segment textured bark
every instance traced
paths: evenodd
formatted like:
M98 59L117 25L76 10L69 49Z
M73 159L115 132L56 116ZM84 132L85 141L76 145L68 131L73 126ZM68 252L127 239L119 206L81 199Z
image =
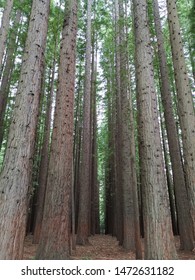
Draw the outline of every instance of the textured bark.
M116 98L115 93L116 91L115 86L115 81L113 81L114 84L112 102L112 107L111 124L110 122L111 127L112 128L108 130L112 132L111 136L112 136L110 143L112 148L112 157L111 155L110 160L109 169L110 167L109 181L111 185L111 203L112 201L111 207L112 207L110 212L112 217L112 234L113 236L117 236L118 221L117 218L118 214L117 207L117 198L118 200L117 193L117 177L116 162L117 162L116 158L117 154L116 153L117 141L116 135L117 131L116 122Z
M175 191L177 207L178 215L178 220L181 244L181 248L187 250L192 250L194 247L193 227L192 218L190 212L185 181L185 179L182 162L176 125L174 118L172 100L168 71L166 55L164 47L164 43L161 25L159 12L158 1L154 0L153 4L155 24L158 46L158 51L160 67L161 81L162 82L161 89L162 102L164 110L165 122L167 132L169 148L172 167L173 175L173 179Z
M92 190L91 203L91 232L93 235L99 232L100 231L99 216L99 188L97 174L98 170L97 161L97 120L96 99L96 91L97 69L97 41L96 37L95 30L93 30L93 38L92 59L92 82L91 86L92 98L92 118L91 116L92 122L92 152L91 157L92 155L91 186Z
M133 106L132 96L131 89L131 80L130 69L129 60L127 60L128 80L128 98L127 103L128 101L129 120L130 140L131 145L130 146L130 154L132 178L133 203L134 205L134 223L135 239L136 259L142 259L142 244L141 240L140 223L140 213L139 206L138 185L137 175L136 164L136 153L135 134ZM127 1L125 1L125 12L127 18ZM126 35L128 39L129 30L128 32L128 27L126 24ZM130 57L129 56L128 47L127 52L127 57Z
M171 44L173 61L176 87L178 103L178 111L181 129L182 131L183 151L184 163L184 169L186 177L187 189L188 193L188 197L190 204L190 210L193 221L193 229L195 234L195 116L193 104L192 94L189 81L185 60L180 29L179 21L177 12L176 1L174 0L167 0L168 18Z
M138 130L140 141L139 143L142 157L140 160L140 168L142 180L143 202L144 225L145 259L154 259L158 260L163 259L175 259L177 257L172 230L166 180L164 170L164 165L161 144L159 122L158 124L157 99L154 84L154 78L151 48L150 43L149 28L147 18L147 6L145 0L133 0L134 16L134 22L136 49L136 72L137 94L138 116Z
M17 93L16 102L9 134L7 149L5 157L3 169L0 178L0 228L0 259L20 259L22 258L26 224L28 197L31 193L29 188L32 168L32 159L34 148L35 136L39 104L39 100L41 88L41 81L43 61L43 57L45 49L47 30L47 26L49 10L49 1L41 1L35 0L33 3L28 33L25 50Z
M115 110L114 112L115 105L113 101L114 97L113 98L114 87L113 89L114 81L112 81L111 77L114 77L112 68L109 65L109 69L108 73L109 77L107 77L107 87L106 85L108 96L108 140L109 154L108 161L107 166L108 164L106 175L107 175L105 181L105 234L111 234L115 235L116 234L115 229L115 218L116 214L115 209L115 203L114 205L115 199L115 151L115 131L114 133L115 122L113 118L113 113L115 116Z
M90 160L91 137L90 132L91 132L90 127L90 118L91 90L91 12L92 0L88 0L87 15L87 19L86 50L86 55L85 74L84 95L83 118L83 131L82 154L81 165L80 172L81 170L80 177L80 182L79 205L78 222L77 237L77 244L84 245L88 243L88 237L90 233L89 224L90 217L90 213L89 209L90 203Z
M169 150L167 140L166 129L165 129L163 113L161 107L160 109L160 118L161 128L162 140L163 148L165 163L166 174L167 182L169 197L171 214L172 222L172 226L174 235L179 235L178 227L177 212L175 198L175 194L172 175L172 171L170 165L170 161Z
M129 115L130 123L130 129L131 133L130 137L131 137L130 155L132 172L132 187L133 189L134 217L135 244L136 254L136 259L142 259L142 245L141 241L140 222L140 214L139 205L138 186L136 168L136 154L135 135L134 120L131 93L130 91L129 102L129 111L130 117Z
M4 119L7 103L11 78L11 76L14 66L15 53L17 48L17 40L18 30L13 29L11 33L11 34L8 47L6 60L2 78L1 86L0 91L0 150L2 144L4 133ZM16 26L19 24L21 17L21 12L19 9L16 13L14 23L13 25Z
M13 5L13 0L7 0L6 3L6 5L3 14L0 30L0 74L2 70L2 63L4 52L5 50L7 37L9 29L9 25L10 17Z
M43 214L45 198L45 194L47 181L48 167L49 159L50 135L51 123L52 105L54 90L54 86L55 66L56 62L55 57L55 53L54 56L52 71L52 75L50 83L50 89L47 98L47 107L46 111L45 124L43 140L43 144L41 154L41 163L40 161L38 184L39 184L38 188L36 204L35 209L34 227L33 236L33 243L39 243L40 235L41 231Z
M192 73L194 82L195 84L195 65L194 54L195 50L194 52L193 49L191 46L189 38L188 39L188 45L190 60L192 69Z
M123 191L121 178L122 170L122 165L121 142L121 129L122 125L121 112L121 92L120 69L120 41L119 20L120 22L119 15L119 9L118 0L115 0L115 15L114 13L115 19L115 80L116 78L115 85L115 99L116 97L115 106L115 147L115 178L116 182L115 187L115 202L116 220L115 224L116 228L116 235L119 242L119 246L123 244L123 231L124 227L123 222Z
M129 94L128 90L129 78L127 66L128 55L127 50L127 38L125 38L125 29L124 22L125 18L124 15L123 0L119 0L119 37L119 48L120 70L120 89L121 123L121 144L121 179L123 195L123 245L124 249L135 251L135 239L134 216L135 214L134 209L132 177L131 155L130 151L131 144L131 140L130 136L131 134L129 122Z
M73 165L73 131L74 109L75 68L77 23L77 1L66 0L66 4L65 15L60 52L59 77L58 90L57 90L53 132L51 146L46 193L43 220L43 224L38 248L36 256L37 259L69 259L70 255L70 243L71 201L71 191L73 183L72 169Z
M75 114L75 122L74 135L75 133L74 142L74 195L75 215L75 232L77 232L78 218L78 212L79 192L79 186L80 166L81 149L82 119L82 70L82 63L80 59L78 78L79 76L78 81L76 86L77 90L75 102L76 111Z
M75 130L76 141L77 141L76 145L74 161L74 195L75 213L75 232L77 232L78 218L79 200L80 181L80 164L81 152L82 128L81 129L82 117L80 112L79 116L78 125L79 126L77 130Z

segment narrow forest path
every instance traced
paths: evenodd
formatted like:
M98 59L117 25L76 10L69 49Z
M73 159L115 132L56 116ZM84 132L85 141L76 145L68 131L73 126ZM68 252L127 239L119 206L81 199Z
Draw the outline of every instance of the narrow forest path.
M109 235L94 235L96 236L91 236L89 239L91 245L85 246L77 246L76 250L73 252L72 257L74 259L105 260L116 260L116 259L120 260L131 259L135 259L135 254L131 252L126 252L122 247L118 245L118 242L115 237L113 237Z
M108 235L96 235L89 237L90 245L84 246L77 246L76 250L72 254L71 259L76 260L131 260L135 259L135 254L131 252L126 252L122 247L118 245L116 238ZM34 259L35 254L37 245L32 244L32 235L27 236L25 241L24 256L24 260L30 260ZM179 259L186 260L195 260L195 253L183 251L179 250L179 238L175 237L176 248L177 248Z

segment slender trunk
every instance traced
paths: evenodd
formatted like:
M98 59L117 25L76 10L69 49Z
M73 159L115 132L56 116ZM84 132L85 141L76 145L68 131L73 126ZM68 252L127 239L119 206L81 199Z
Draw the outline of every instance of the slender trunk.
M177 11L176 0L167 0L168 18L171 44L173 61L178 104L178 111L182 134L183 147L184 167L184 171L185 171L188 196L190 207L191 216L193 220L193 230L195 235L195 117L194 108L191 90L186 65L183 48L179 22ZM188 248L192 248L191 244L189 244ZM189 238L190 241L193 238Z
M165 54L163 35L161 26L159 9L157 0L154 0L153 3L155 26L158 44L158 52L160 65L161 83L161 90L162 102L164 110L165 122L167 132L169 148L172 167L173 175L173 179L176 197L177 208L178 212L178 220L180 236L181 244L181 248L187 250L191 250L194 248L193 225L189 207L184 173L183 169L181 156L178 138L176 125L173 112L172 100L170 84L167 66L166 52Z
M116 235L119 242L119 246L123 244L123 231L124 227L123 222L123 194L121 178L122 166L121 142L121 128L122 124L121 113L121 92L120 69L120 41L119 34L120 36L119 25L119 9L118 0L115 0L115 30L116 34L115 41L115 63L116 61L115 74L116 81L115 88L116 99L115 106L115 115L116 113L115 120L116 121L115 128L115 167L116 183L115 188L116 186L115 195L116 218Z
M74 132L75 130L74 143L74 195L75 215L75 232L77 232L78 218L78 206L79 198L79 192L80 186L79 188L80 176L80 165L81 147L82 118L82 68L81 61L79 67L79 72L78 77L79 75L77 86L76 85L77 91L77 96L75 102L76 111L75 116L75 125Z
M97 122L97 118L96 113L97 115L96 106L96 91L97 69L97 41L95 31L94 29L93 41L92 58L92 85L91 89L92 93L92 177L91 181L92 191L92 199L91 224L91 234L95 234L99 228L99 193L97 175Z
M115 152L114 138L115 140L114 125L115 123L113 119L113 108L115 107L113 103L113 84L111 78L112 76L112 70L110 66L109 68L109 74L111 77L107 77L107 86L108 100L107 104L108 108L108 136L109 134L108 141L108 151L109 149L108 156L107 171L106 175L105 184L105 191L106 199L105 197L106 203L105 207L106 212L105 217L105 233L108 234L115 234L114 225L115 218L116 214L114 210L115 192L115 155L114 150Z
M171 214L172 222L172 226L174 235L179 235L178 226L177 212L175 199L175 195L172 172L170 165L170 161L169 150L167 141L166 128L165 130L164 119L162 109L161 107L160 109L160 118L161 128L162 140L163 148L165 163L166 174L167 182L169 197Z
M127 85L128 93L128 101L127 99L128 104L129 118L129 122L130 140L130 154L132 174L132 186L133 192L134 214L134 225L135 239L136 259L142 259L142 244L141 240L140 223L140 214L139 203L138 188L138 184L136 168L136 153L135 132L134 117L133 108L133 104L131 88L131 78L129 60L127 60L128 81ZM128 26L126 23L125 29L126 37L128 41L128 35L129 33ZM127 18L127 12L128 8L127 5L127 1L125 1L125 14ZM127 43L127 57L129 57L129 48Z
M124 15L123 0L119 0L119 40L120 76L120 87L121 125L121 176L123 195L123 247L127 250L135 251L135 242L134 219L134 214L135 216L134 207L133 194L132 175L131 156L130 152L131 142L130 134L131 134L129 123L129 111L128 88L128 75L127 62L128 58L127 45L127 38L125 38L125 29L124 22L125 18Z
M3 73L0 91L0 151L4 135L4 118L8 99L10 82L11 82L11 76L14 66L15 53L17 48L17 38L18 30L13 29L10 38L7 53L5 67ZM18 26L19 23L21 19L21 14L22 14L20 10L17 10L14 22L14 26Z
M54 90L55 66L56 64L55 55L54 53L54 58L52 68L52 75L50 85L50 89L47 98L47 106L46 111L45 124L43 140L43 144L41 154L41 160L39 169L38 188L36 205L35 212L34 226L33 239L33 243L39 243L40 235L41 231L43 214L45 198L45 194L47 181L48 166L49 160L49 151L51 124L52 105Z
M10 17L13 5L13 0L7 0L6 3L6 5L3 14L0 30L0 77L1 75L2 67L2 63L4 52L5 50L7 37L9 29L9 25Z
M91 93L91 14L92 0L88 0L87 15L87 20L86 53L85 76L84 95L83 118L83 131L82 154L81 165L80 172L81 170L80 177L80 182L79 205L78 222L77 237L77 244L84 245L88 243L88 237L90 232L89 225L89 220L90 210L89 212L90 198L90 155L91 140L90 131L90 115Z

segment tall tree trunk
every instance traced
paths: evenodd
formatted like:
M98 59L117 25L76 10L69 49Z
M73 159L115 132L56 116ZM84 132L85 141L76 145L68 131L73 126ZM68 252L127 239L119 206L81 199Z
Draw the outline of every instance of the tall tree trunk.
M77 16L77 0L66 0L65 16L60 51L59 80L56 98L56 104L52 139L48 173L44 211L40 241L36 256L37 259L69 259L70 255L70 234L71 212L71 191L73 183L73 178L72 174L73 170L73 132L74 110L75 67L76 53Z
M86 43L86 53L85 76L84 95L83 118L83 134L82 151L82 155L80 172L80 182L79 205L78 221L77 236L77 244L84 245L88 242L88 237L90 232L89 225L89 217L90 213L89 209L90 201L90 153L91 141L90 143L91 138L90 131L91 133L90 126L90 115L91 109L90 111L91 97L91 16L92 0L88 0L87 11L87 26Z
M14 28L11 33L11 34L8 47L6 60L5 67L3 73L1 85L0 90L0 149L1 151L2 140L3 142L4 130L4 119L7 103L9 92L9 87L11 79L11 76L14 66L15 53L17 48L17 40L18 30L14 30L16 29ZM13 26L17 26L20 22L21 16L21 10L17 10L14 22Z
M91 86L92 98L92 156L92 175L91 180L92 194L91 200L92 204L91 219L91 233L94 234L98 232L99 232L99 188L97 174L98 170L97 161L97 124L96 95L96 91L97 69L97 43L96 32L97 31L93 30L93 38L92 59L92 77L91 82L92 82Z
M2 63L4 52L5 50L7 37L9 29L9 25L10 17L13 5L13 0L7 0L6 3L6 5L3 14L0 30L0 74L1 76L2 67Z
M34 148L36 127L37 123L38 112L41 87L41 82L43 63L43 58L46 44L47 28L49 9L49 1L45 1L34 0L33 3L28 34L17 93L16 102L9 134L7 149L5 157L3 169L0 178L1 193L0 200L0 245L1 249L0 254L0 259L21 259L23 254L23 249L26 226L28 199L31 190L29 189L32 167L32 160Z
M169 197L171 214L172 222L172 226L174 235L179 235L178 226L177 212L175 200L175 193L172 175L172 171L170 165L170 161L169 150L167 141L166 128L165 130L164 119L162 109L161 107L160 110L160 120L161 128L162 140L163 148L165 163L166 174L167 182Z
M79 129L75 130L75 135L77 143L76 142L76 147L74 161L74 195L75 213L75 232L77 232L78 220L79 199L80 183L80 165L81 151L82 133L81 122L82 124L82 115L80 111L79 116L78 124L78 128Z
M179 22L177 11L176 2L175 0L167 0L168 18L170 32L170 36L174 69L176 88L177 92L178 104L178 109L179 117L182 133L183 149L184 165L184 169L186 177L187 188L190 205L190 209L191 215L193 219L193 229L195 235L195 116L192 95L186 65L183 48ZM192 247L190 243L187 247Z
M105 234L115 234L114 224L116 213L114 210L115 192L115 134L114 132L115 122L113 119L113 113L115 116L115 110L114 112L115 105L113 101L114 97L113 94L115 91L113 86L114 84L113 79L110 78L114 76L112 71L111 65L109 65L109 77L107 77L107 84L106 86L108 98L107 107L108 105L108 150L109 148L108 157L108 161L107 166L108 164L105 182L105 202L106 200L105 207Z
M147 19L147 6L145 0L133 0L134 14L135 44L136 42L136 70L137 92L138 116L138 131L140 140L139 147L142 151L142 157L140 160L140 167L142 180L143 198L144 229L145 245L145 259L153 259L157 260L164 259L174 259L177 257L172 230L169 205L167 188L165 174L160 135L160 130L158 120L158 116L157 99L154 84L154 78L149 31L149 27Z
M82 123L82 96L83 98L82 91L83 82L82 75L82 65L81 60L79 66L78 80L76 88L77 88L77 96L75 102L76 111L75 116L75 125L74 132L75 136L74 139L74 195L75 215L75 232L77 232L78 218L79 194L80 186L79 188L80 180L80 161L81 153Z
M182 162L177 131L176 124L174 118L171 91L168 72L166 55L164 47L164 43L161 25L159 9L157 0L153 0L153 6L155 25L156 33L158 44L158 51L160 67L161 81L161 90L162 102L164 110L165 122L167 132L169 148L172 167L173 175L173 179L176 197L177 208L178 212L178 220L180 236L181 244L181 248L187 250L191 250L194 248L193 225L188 202L187 191L185 183L185 179Z
M195 25L194 17L195 11L195 0L192 0L192 5L189 13L190 21L190 33L192 34L189 34L188 41L189 46L190 58L192 66L192 70L194 81L195 84L195 63L194 59L195 53L195 27L194 29Z
M122 168L121 139L121 129L122 125L121 112L121 89L120 72L121 74L120 67L121 67L120 62L120 35L119 24L120 20L119 15L119 5L118 0L115 0L115 14L114 12L115 20L115 80L116 78L115 85L115 100L116 98L115 105L115 160L115 173L116 179L115 190L115 194L116 228L116 235L120 245L124 244L123 243L123 231L124 227L123 222L123 190L121 178Z
M33 237L33 243L39 243L40 235L41 231L43 214L45 198L45 194L47 181L48 167L49 159L49 155L51 124L52 104L54 91L54 87L55 71L56 62L55 53L52 68L52 75L50 83L50 89L48 93L47 100L47 106L46 111L45 124L43 140L43 144L41 154L41 163L40 161L38 184L39 184L38 188L36 205L35 210L34 226Z
M134 121L133 104L131 88L131 78L129 60L127 60L128 81L127 85L128 93L127 97L128 107L129 121L130 141L131 145L130 146L130 152L132 179L133 202L134 206L134 223L135 239L136 259L142 259L142 244L141 240L140 223L140 215L139 202L137 173L136 162L136 153L135 132L135 126ZM128 35L129 33L127 24L125 29L127 41L128 39ZM125 12L127 18L127 1L125 1ZM127 46L127 54L129 57L128 47L128 43Z
M124 23L125 19L124 15L123 0L119 0L119 44L120 66L120 89L121 123L121 176L123 195L123 247L127 250L135 251L135 241L134 214L135 216L134 207L133 194L132 175L131 156L130 152L131 142L130 134L131 134L129 123L129 111L128 88L128 80L129 76L128 75L127 62L128 58L127 45L127 38L125 38L125 28Z
M130 129L131 133L130 137L131 139L130 154L132 173L132 181L134 209L134 219L135 243L136 255L136 259L142 259L142 245L141 241L140 222L140 212L139 205L138 186L136 168L136 153L135 134L134 122L133 109L131 94L131 92L129 89L129 111ZM129 80L130 82L130 77Z

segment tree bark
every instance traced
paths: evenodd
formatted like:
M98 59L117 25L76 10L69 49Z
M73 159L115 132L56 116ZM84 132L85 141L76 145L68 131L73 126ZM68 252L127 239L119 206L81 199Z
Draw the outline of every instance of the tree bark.
M114 133L115 127L115 118L112 116L115 115L115 97L113 96L115 91L114 88L114 75L113 70L111 66L112 63L109 61L108 70L108 75L106 84L106 88L108 95L107 107L108 113L108 151L109 149L108 155L106 173L105 184L105 234L109 234L116 235L115 228L115 218L116 214L115 207L115 195L116 197L115 190L115 176L116 178L115 169L115 131ZM113 53L112 56L114 56Z
M11 33L11 34L8 46L7 55L6 59L5 66L3 73L0 91L0 151L4 135L4 119L7 103L9 92L9 88L11 79L11 75L14 67L15 54L17 47L17 40L18 30L14 30L16 29L14 28ZM20 22L21 18L21 12L19 9L16 13L14 23L13 25L17 27Z
M96 91L97 69L97 44L96 31L94 28L93 33L93 38L92 59L92 77L91 82L92 82L91 86L92 98L92 170L91 185L92 189L91 206L91 232L93 235L99 232L100 231L99 216L99 190L98 177L97 179L98 174L97 149L97 121L96 96Z
M177 207L178 215L178 220L181 244L181 248L187 250L192 250L194 247L193 226L192 219L190 212L185 181L184 171L183 168L176 125L174 118L171 91L168 72L166 55L164 47L164 43L161 24L160 20L160 16L158 4L158 0L153 0L153 7L156 33L158 45L158 51L160 67L161 81L161 90L162 102L164 110L165 122L167 132L169 148L172 167L173 175L173 179L175 191Z
M33 243L38 244L39 242L42 224L43 213L45 200L45 196L47 180L48 168L49 159L50 147L50 142L51 122L52 106L54 90L54 86L55 70L56 62L55 53L52 68L52 75L50 83L50 88L47 99L47 106L46 111L45 124L43 140L43 144L41 152L41 163L40 161L38 184L39 184L38 188L36 205L35 210L34 226L33 237Z
M2 63L4 52L5 50L7 37L9 29L9 25L10 17L13 5L13 0L7 0L6 3L6 5L3 14L0 30L0 77L1 75L2 67Z
M73 183L73 178L72 174L73 170L73 131L74 109L75 68L76 52L77 17L77 1L67 0L66 2L65 17L64 21L60 51L59 78L58 88L56 98L56 106L55 111L53 132L51 146L46 193L44 211L40 241L36 255L37 259L70 259L70 243L71 209L71 191Z
M123 222L123 188L121 178L122 171L122 167L121 140L121 129L122 125L121 110L121 92L120 69L121 68L120 61L120 39L119 20L120 22L119 13L119 5L118 0L115 0L114 6L115 12L114 10L115 30L115 98L115 107L114 111L115 117L114 116L115 125L114 123L115 129L115 151L114 149L115 155L115 178L116 182L115 187L115 209L116 213L115 216L116 236L119 242L119 246L123 244L123 236L124 230L123 232L124 227Z
M182 134L183 147L184 167L185 174L191 215L193 220L193 230L195 235L195 116L192 95L186 65L183 48L179 22L177 11L176 0L167 0L168 19L172 52L173 61L176 87L178 103L178 111Z
M129 123L130 141L131 145L130 146L130 154L132 178L132 189L133 195L134 217L134 225L135 239L136 259L142 259L142 244L141 240L140 223L140 211L139 206L138 185L137 175L136 160L136 153L135 132L134 115L133 108L133 104L131 88L131 78L129 60L127 60L128 81L127 85L128 93L127 97L128 107ZM125 1L125 12L127 18L127 1ZM126 35L128 41L128 27L126 24ZM127 57L129 57L128 46L127 48Z
M130 135L131 135L129 119L129 114L128 85L129 81L128 80L129 76L128 75L127 62L128 58L127 45L127 38L125 38L125 29L124 22L125 18L124 15L123 0L119 0L119 37L119 46L120 68L120 90L121 124L121 144L120 142L121 150L121 176L123 195L123 245L124 249L135 251L135 237L134 216L135 214L134 209L132 176L131 155L130 153L131 149L131 140Z
M168 193L165 176L159 125L158 121L157 100L154 84L154 78L151 48L150 41L148 20L147 19L147 6L145 0L133 0L134 16L134 23L136 50L135 63L136 61L136 73L137 95L138 117L139 148L141 151L140 168L142 180L143 202L144 226L145 259L153 259L157 260L164 259L175 259L177 257L172 230L169 205L168 197Z
M49 1L42 1L34 0L33 3L27 40L25 50L17 93L16 102L9 134L7 149L2 172L0 176L0 221L0 245L1 249L0 254L0 259L22 259L27 215L28 200L31 190L29 189L32 167L32 160L34 148L36 127L37 123L39 103L41 87L41 80L43 64L43 58L46 42L48 17L49 11Z
M87 23L86 46L86 51L85 74L84 95L83 118L83 136L81 161L80 176L80 182L79 205L78 219L77 238L77 244L84 245L88 244L88 237L90 233L89 224L90 210L89 212L90 200L90 157L91 138L90 131L91 133L90 127L91 109L90 111L91 99L91 16L92 0L88 0L87 13Z
M177 210L175 199L175 193L172 175L172 171L170 165L170 159L169 150L168 146L167 139L166 131L164 123L164 118L163 113L161 107L160 109L160 120L161 128L162 140L163 148L165 163L166 174L167 182L169 197L171 214L172 222L172 226L174 235L179 235L178 225Z

